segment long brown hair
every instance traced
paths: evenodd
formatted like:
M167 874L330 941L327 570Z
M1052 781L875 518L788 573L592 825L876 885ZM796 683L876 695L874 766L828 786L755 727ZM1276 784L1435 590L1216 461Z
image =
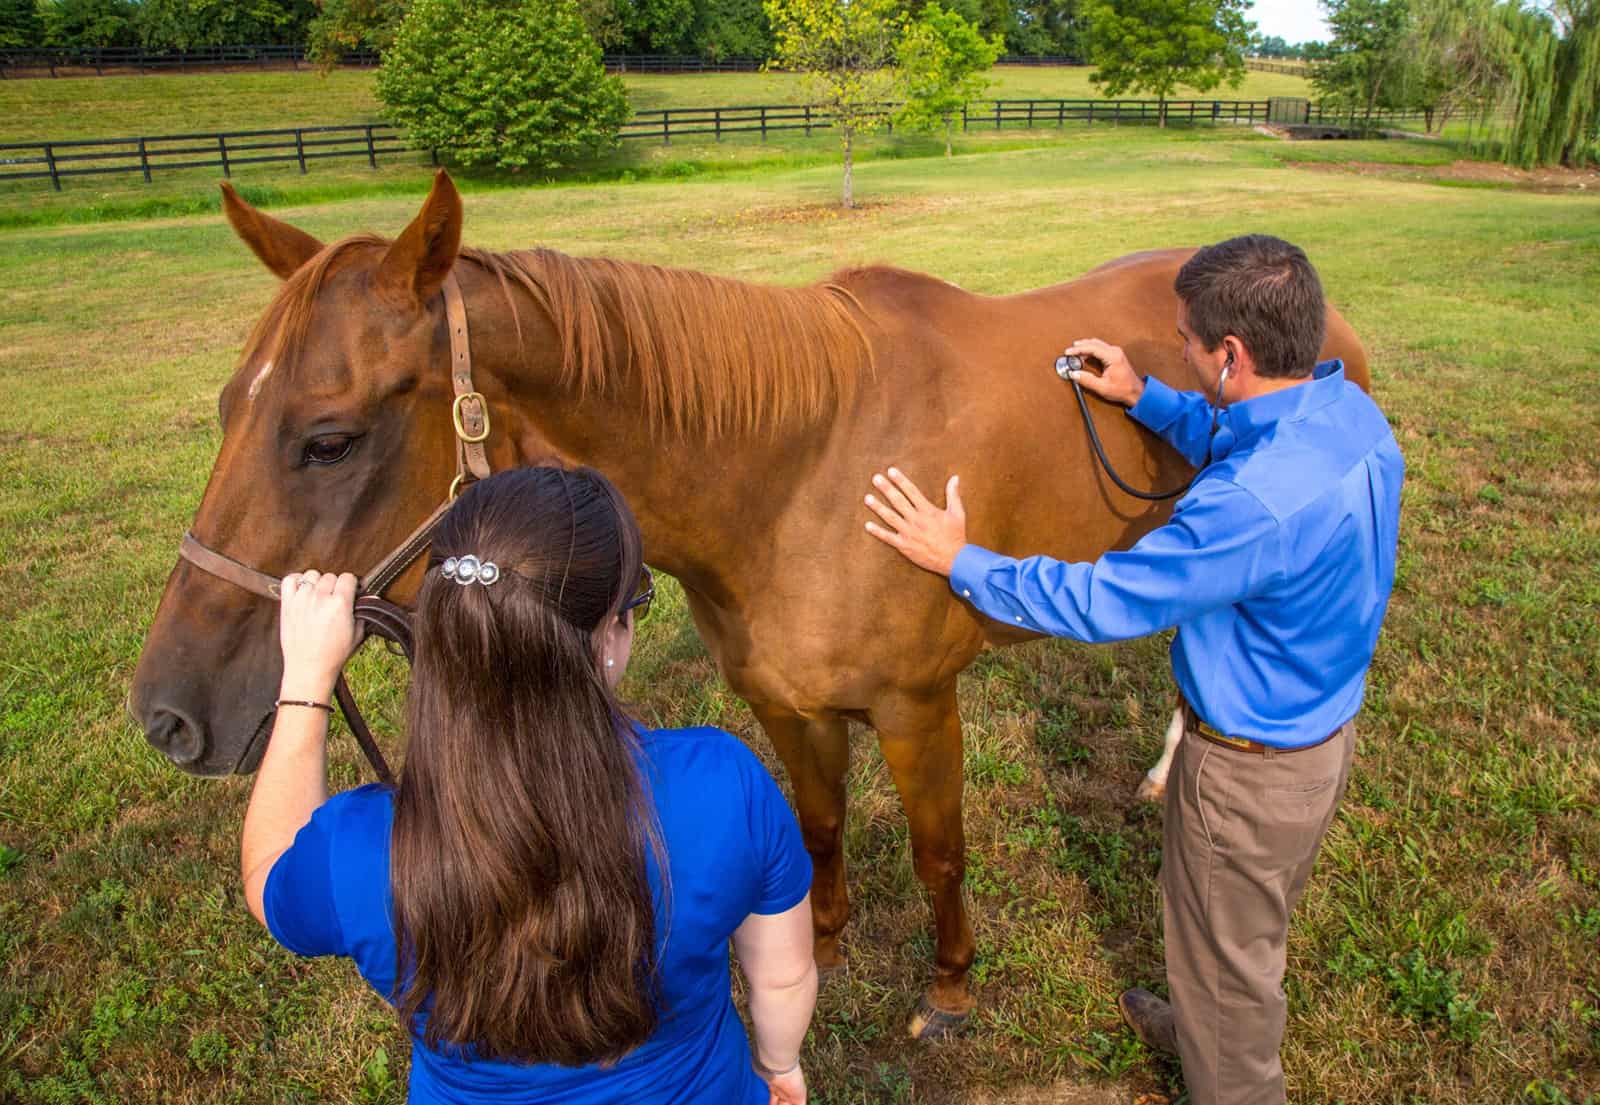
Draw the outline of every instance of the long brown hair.
M424 1043L469 1046L478 1057L571 1065L615 1060L647 1039L654 1030L655 920L644 860L653 824L633 753L633 737L597 661L595 637L633 593L642 567L636 522L611 483L596 471L524 467L470 485L439 525L417 607L416 655L408 704L409 746L395 801L390 868L397 942L397 1011L408 1032L425 1012ZM469 555L497 565L501 577L492 585L455 583L436 567L446 558Z

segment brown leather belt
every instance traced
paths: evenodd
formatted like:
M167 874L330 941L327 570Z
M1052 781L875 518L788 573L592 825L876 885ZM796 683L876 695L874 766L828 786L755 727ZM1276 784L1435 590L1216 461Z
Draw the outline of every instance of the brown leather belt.
M1289 747L1282 747L1264 744L1250 739L1225 735L1200 719L1194 708L1184 701L1181 707L1183 711L1186 731L1195 734L1212 743L1238 751L1260 755L1282 755L1306 751L1320 746L1337 736L1344 726L1340 726L1322 738L1308 744Z

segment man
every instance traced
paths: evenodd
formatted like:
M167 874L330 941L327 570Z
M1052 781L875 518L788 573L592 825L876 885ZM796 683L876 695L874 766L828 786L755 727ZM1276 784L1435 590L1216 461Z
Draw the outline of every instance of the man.
M1128 639L1177 626L1171 656L1186 722L1166 800L1161 878L1170 1005L1143 990L1127 990L1118 1002L1124 1018L1147 1045L1179 1054L1194 1105L1277 1105L1286 1099L1279 1050L1287 1011L1283 990L1288 922L1346 785L1355 740L1353 725L1394 577L1403 460L1381 411L1344 374L1340 362L1315 363L1324 338L1325 308L1319 278L1300 248L1254 234L1203 248L1182 267L1176 281L1184 356L1218 404L1137 375L1120 348L1091 338L1065 350L1100 362L1102 373L1076 372L1077 381L1165 438L1200 470L1169 521L1126 551L1109 553L1093 563L1067 563L1040 556L1017 560L968 544L957 476L947 484L947 509L938 509L897 469L875 476L867 504L883 521L866 529L923 568L949 576L953 590L989 617L1049 634L1084 640Z

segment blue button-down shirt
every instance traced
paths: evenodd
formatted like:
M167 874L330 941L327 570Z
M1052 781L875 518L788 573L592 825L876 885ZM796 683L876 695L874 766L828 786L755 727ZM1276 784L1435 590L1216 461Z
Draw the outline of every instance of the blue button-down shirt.
M1222 732L1285 748L1311 743L1327 735L1357 713L1394 578L1403 460L1388 424L1372 400L1345 377L1340 361L1318 364L1312 380L1215 411L1201 394L1178 392L1152 377L1130 415L1159 434L1201 470L1167 522L1126 551L1111 552L1092 563L1068 563L1041 556L1018 560L968 544L957 556L951 575L952 588L989 617L1038 632L1093 642L1123 640L1178 626L1170 654L1177 686L1203 719Z

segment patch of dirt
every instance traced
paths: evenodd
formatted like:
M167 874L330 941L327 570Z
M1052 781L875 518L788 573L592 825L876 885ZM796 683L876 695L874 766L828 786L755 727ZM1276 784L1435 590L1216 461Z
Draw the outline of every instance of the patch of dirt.
M1087 1083L1083 1084L1058 1082L1049 1086L1000 1091L979 1091L965 1099L968 1105L1131 1105L1170 1105L1170 1098L1164 1094L1131 1092L1127 1089Z
M951 206L953 201L929 197L911 197L891 200L874 199L857 200L853 208L845 209L836 201L823 204L771 205L747 208L737 213L733 221L742 224L763 224L782 223L799 224L868 218L888 213L936 210Z
M1600 171L1557 168L1526 170L1489 162L1458 160L1446 165L1412 165L1357 161L1297 161L1285 162L1293 167L1312 171L1356 173L1360 175L1433 182L1467 182L1491 184L1512 189L1545 193L1567 193L1585 191L1600 194Z

